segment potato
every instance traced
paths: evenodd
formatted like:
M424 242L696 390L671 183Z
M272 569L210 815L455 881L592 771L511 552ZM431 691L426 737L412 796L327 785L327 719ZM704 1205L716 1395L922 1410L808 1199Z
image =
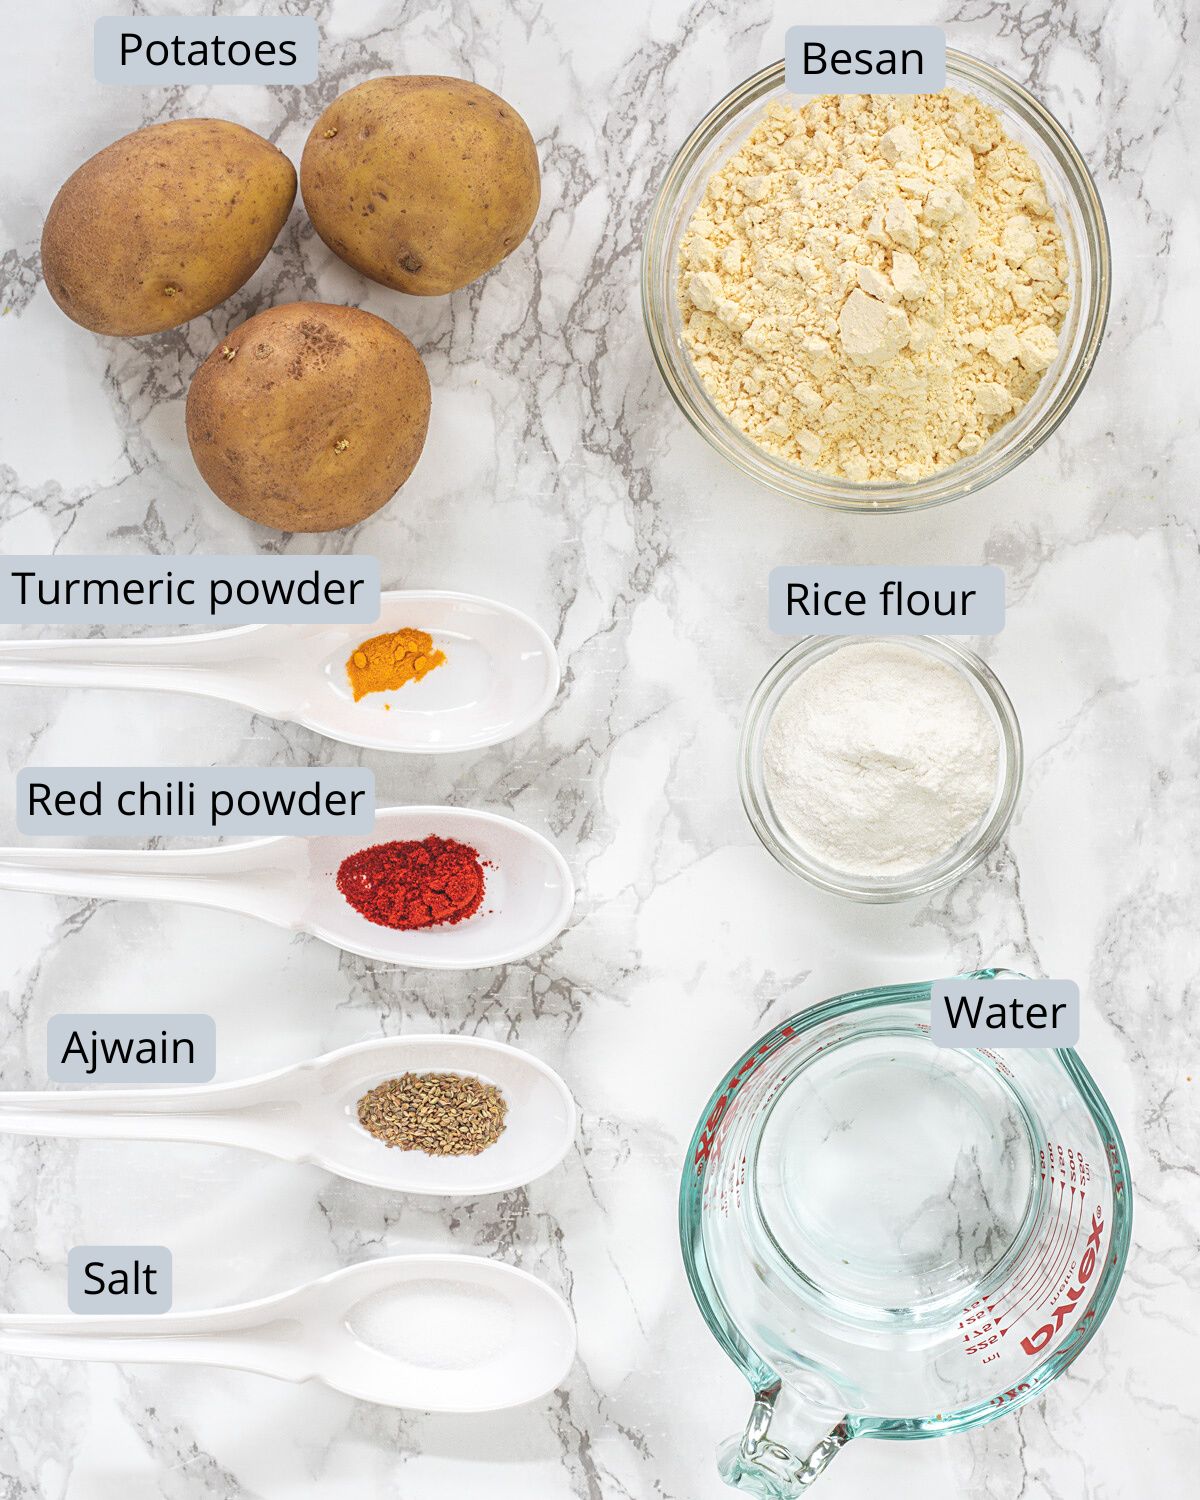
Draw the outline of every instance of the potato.
M335 254L368 277L391 288L419 295L443 295L474 281L512 252L528 234L540 202L540 173L535 144L525 122L503 99L473 83L449 77L404 76L372 79L341 94L321 115L307 139L301 162L301 189L305 207L319 236Z
M218 305L246 282L263 261L286 220L295 197L296 173L289 159L254 132L222 119L191 119L153 125L123 137L88 160L61 187L46 218L41 247L43 274L52 298L71 319L96 333L140 336L178 326Z
M285 531L329 531L353 525L382 507L408 478L422 452L430 411L430 385L421 357L407 338L386 321L356 308L305 302L272 307L237 327L200 366L191 384L186 405L187 438L201 475L223 503L249 519Z

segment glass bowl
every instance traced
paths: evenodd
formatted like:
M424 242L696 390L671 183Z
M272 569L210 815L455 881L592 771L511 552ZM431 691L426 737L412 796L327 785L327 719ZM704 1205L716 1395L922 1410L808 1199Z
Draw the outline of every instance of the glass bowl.
M862 902L879 904L922 897L957 881L982 862L1004 837L1015 811L1023 773L1023 749L1019 725L1013 705L999 680L975 653L945 639L923 636L857 636L805 637L781 656L761 679L748 704L739 747L739 787L745 812L760 841L782 866L825 891ZM848 873L826 864L793 838L774 811L765 783L763 750L768 727L781 697L805 670L834 652L874 640L909 646L953 667L972 685L996 729L999 748L996 788L990 808L973 831L935 862L903 875L873 876Z
M980 489L1012 470L1051 436L1085 385L1101 341L1109 304L1111 274L1109 240L1101 202L1084 161L1063 127L1030 93L990 65L953 50L947 50L947 85L976 96L999 114L1009 135L1023 145L1037 163L1064 239L1069 266L1070 307L1059 340L1059 355L1042 377L1031 400L975 454L913 482L861 483L807 470L765 450L727 419L709 396L684 344L676 290L680 242L711 175L745 141L770 103L801 98L785 90L783 61L768 66L734 89L696 126L672 163L653 203L644 243L642 265L643 314L655 360L673 398L692 425L729 461L767 486L789 497L837 509L897 512L944 503Z

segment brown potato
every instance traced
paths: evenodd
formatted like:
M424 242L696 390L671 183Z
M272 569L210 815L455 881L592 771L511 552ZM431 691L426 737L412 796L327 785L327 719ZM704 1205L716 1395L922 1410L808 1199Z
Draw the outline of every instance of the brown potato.
M371 279L398 290L419 295L446 294L475 280L513 251L528 234L540 202L540 170L534 141L523 119L501 98L474 83L450 77L404 76L372 79L341 94L321 115L307 139L301 162L301 190L305 206L320 238L342 259Z
M52 298L71 319L96 333L141 336L177 326L217 306L242 286L262 263L286 220L295 197L296 173L288 158L254 132L222 119L192 119L157 124L125 136L86 161L61 187L46 218L41 247L43 274Z
M328 531L354 525L383 506L409 477L422 451L430 412L430 385L421 357L408 339L385 320L356 308L304 302L269 308L235 329L201 365L191 384L186 405L187 438L201 475L222 502L249 519L285 531Z

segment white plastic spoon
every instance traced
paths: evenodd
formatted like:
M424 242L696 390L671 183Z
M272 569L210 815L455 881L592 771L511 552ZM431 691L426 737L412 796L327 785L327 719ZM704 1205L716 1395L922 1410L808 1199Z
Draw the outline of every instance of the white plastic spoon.
M193 1313L76 1316L0 1314L0 1354L93 1361L212 1365L256 1372L295 1382L317 1380L352 1397L391 1406L441 1412L482 1412L513 1407L538 1399L562 1383L574 1360L576 1336L571 1313L561 1298L534 1276L504 1264L471 1255L404 1255L354 1264L286 1293L248 1303Z
M560 682L557 656L548 635L526 615L506 605L471 595L445 592L394 591L382 594L380 615L375 624L285 625L252 626L191 636L0 642L0 684L167 690L227 700L274 719L297 723L342 743L406 753L446 753L480 748L504 741L533 725L553 703ZM355 704L344 663L365 638L406 627L425 629L447 657L443 665L394 692L369 694Z
M87 1138L177 1140L243 1147L293 1162L314 1164L343 1178L396 1191L467 1198L506 1191L533 1181L562 1161L574 1138L576 1112L571 1094L557 1073L530 1055L500 1042L469 1037L415 1035L369 1040L281 1070L236 1082L189 1087L0 1093L0 1133ZM500 1139L477 1156L433 1156L389 1147L358 1124L356 1103L369 1089L404 1072L445 1072L473 1075L499 1088L508 1107Z
M289 930L309 933L343 950L372 959L408 967L458 970L502 965L530 955L549 943L565 926L575 898L571 874L560 852L543 836L504 816L461 808L426 806L377 809L374 833L355 837L281 837L228 843L201 850L92 850L77 848L0 848L0 888L83 897L173 901L248 914ZM455 924L403 931L374 924L358 913L337 890L336 877L341 860L358 849L395 840L422 840L433 833L472 845L486 865L484 900L476 914Z

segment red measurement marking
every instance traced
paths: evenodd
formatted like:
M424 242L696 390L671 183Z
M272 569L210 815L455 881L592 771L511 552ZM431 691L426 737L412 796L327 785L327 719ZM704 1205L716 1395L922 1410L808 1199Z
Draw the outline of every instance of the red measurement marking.
M982 1364L999 1356L989 1349L1042 1306L1066 1295L1067 1301L1055 1303L1054 1328L1048 1336L1043 1327L1030 1337L1043 1348L1066 1317L1072 1313L1083 1289L1085 1263L1090 1276L1095 1261L1096 1225L1102 1219L1101 1209L1097 1208L1084 1256L1078 1258L1080 1287L1072 1296L1072 1283L1076 1278L1074 1252L1086 1225L1085 1188L1091 1181L1092 1173L1086 1158L1073 1147L1050 1141L1039 1150L1039 1171L1042 1181L1049 1181L1052 1200L1048 1225L1035 1244L1019 1257L1007 1285L986 1301L982 1299L965 1307L960 1321L966 1354L981 1356ZM993 1406L1015 1398L1012 1392L993 1400Z
M1001 1055L992 1049L984 1048L978 1049L983 1056L987 1057L996 1069L1000 1072L1011 1078L1013 1076L1011 1071L1007 1064Z
M992 1398L990 1405L995 1408L1004 1406L1018 1399L1021 1394L1030 1390L1030 1386L1027 1382L1023 1382L1017 1386Z
M1021 1340L1021 1348L1031 1357L1039 1353L1048 1346L1065 1323L1074 1316L1086 1293L1086 1288L1098 1262L1103 1256L1103 1238L1104 1222L1101 1208L1097 1206L1093 1213L1086 1245L1073 1279L1074 1285L1069 1281L1064 1295L1056 1302L1048 1321ZM1080 1338L1092 1316L1090 1309L1077 1326L1069 1332L1063 1346L1068 1347Z
M789 1040L795 1033L793 1028L785 1027L779 1032L779 1037L759 1047L729 1079L707 1118L694 1154L693 1165L697 1174L702 1173L716 1143L716 1132L737 1088L759 1068L765 1057L773 1051L779 1041Z
M1064 1186L1058 1183L1058 1200L1053 1209L1047 1236L1036 1243L1026 1261L1014 1270L1014 1278L989 1304L990 1311L995 1315L1010 1316L1016 1302L1021 1301L1034 1283L1040 1283L1046 1269L1057 1253L1058 1235L1064 1218L1063 1209ZM1000 1311L1007 1299L1009 1304L1002 1315Z
M1027 1282L1031 1276L1040 1274L1049 1256L1053 1253L1063 1206L1064 1185L1060 1176L1056 1175L1053 1161L1049 1159L1054 1157L1056 1148L1053 1142L1048 1142L1039 1151L1042 1180L1049 1176L1051 1196L1058 1185L1058 1202L1051 1208L1051 1223L1047 1234L1032 1245L1026 1255L1015 1267L1007 1287L993 1298L993 1311Z
M1046 1266L1035 1284L1025 1289L1018 1301L1006 1310L1005 1317L1010 1328L1026 1313L1051 1295L1069 1269L1073 1250L1077 1242L1080 1225L1076 1220L1078 1198L1074 1189L1067 1189L1071 1196L1066 1199L1066 1211L1052 1228Z
M1120 1164L1120 1153L1115 1141L1108 1141L1105 1146L1113 1182L1113 1189L1115 1196L1123 1193L1125 1184Z
M1062 1249L1062 1255L1056 1274L1052 1271L1038 1298L1031 1304L1034 1310L1041 1307L1054 1293L1055 1288L1074 1266L1074 1253L1082 1231L1086 1212L1084 1194L1072 1189L1073 1198L1071 1203L1072 1215L1069 1219Z
M1046 1272L1037 1284L1024 1295L1019 1304L1009 1309L1006 1318L1010 1328L1023 1316L1037 1309L1054 1294L1073 1267L1073 1255L1082 1228L1083 1216L1083 1196L1070 1188L1071 1197L1067 1200L1067 1213L1061 1225L1062 1233L1052 1249L1053 1258Z

